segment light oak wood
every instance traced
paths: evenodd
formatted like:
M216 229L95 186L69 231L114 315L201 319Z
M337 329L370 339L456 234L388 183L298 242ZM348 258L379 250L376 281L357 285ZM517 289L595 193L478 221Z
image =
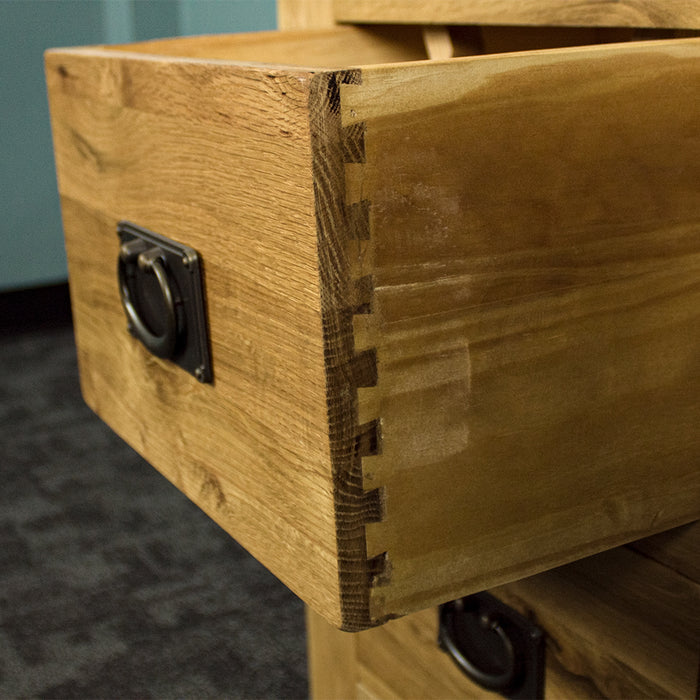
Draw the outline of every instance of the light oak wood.
M328 624L326 620L307 606L305 610L306 614L307 648L310 694L314 698L323 698L327 700L345 700L353 697L357 684L356 634L340 631Z
M490 591L492 594L534 620L545 631L546 653L544 696L547 700L578 698L692 698L699 691L697 671L700 660L700 587L671 569L627 549L621 548ZM314 613L307 614L312 695L313 700L367 698L402 700L414 698L482 698L499 697L473 684L437 646L438 616L435 609L416 613L371 630L352 635L336 631Z
M423 29L423 38L428 58L438 60L442 60L452 58L455 54L455 50L448 28L444 27L437 26L433 27L427 27Z
M277 0L277 27L281 30L308 29L334 26L333 6L331 0Z
M474 686L454 665L450 658L437 647L437 612L432 608L386 624L381 627L352 634L333 629L327 622L312 612L307 611L307 632L309 651L311 697L315 700L357 700L374 698L378 700L406 700L422 698L485 698L484 691Z
M359 390L359 422L381 417L381 454L363 459L364 483L385 492L385 519L367 526L368 556L385 555L388 574L372 591L373 617L419 609L437 598L447 599L572 560L693 518L699 507L700 404L694 389L699 380L700 244L700 142L693 136L700 106L700 42L689 40L518 54L362 70L362 84L341 87L343 123L364 126L365 163L348 167L350 197L369 201L369 236L350 247L353 275L373 277L372 313L354 318L356 350L377 349L378 386Z
M618 698L697 698L700 657L700 586L667 567L627 549L621 548L493 590L495 596L535 619L545 629L548 636L548 656L570 672L590 681L605 697Z
M324 614L340 624L336 530L332 474L328 468L329 452L319 283L308 114L309 91L304 76L215 63L128 58L113 51L95 49L47 54L47 74L83 392L87 402L108 424L263 563ZM125 218L194 247L203 256L215 383L201 386L193 377L150 355L126 331L115 275L118 246L115 224Z
M336 22L367 23L406 23L528 25L613 26L677 28L700 28L700 7L697 2L685 0L585 0L581 2L572 2L568 0L432 0L428 3L423 0L333 0L333 11Z
M699 377L700 147L697 136L700 41L653 42L336 69L288 67L264 63L281 54L303 63L337 35L337 59L398 60L423 51L420 28L411 28L405 41L352 29L309 33L307 55L302 34L274 36L182 39L113 48L71 49L47 54L47 75L85 399L112 427L332 624L352 630L535 572L698 518L700 499L697 381ZM195 248L204 260L215 383L206 387L166 362L154 359L126 332L116 285L116 222L126 218Z
M322 68L345 68L351 66L425 59L427 55L422 39L421 29L414 27L368 27L364 28L348 27L337 27L330 29L320 29L280 32L276 31L234 35L206 35L194 37L180 37L141 42L134 44L105 46L107 50L151 55L272 64L283 66L308 67L310 71Z
M283 69L220 60L221 39L195 39L190 47L191 57L171 57L167 41L124 47L74 49L47 53L47 77L84 394L87 402L108 424L291 588L336 625L356 628L371 625L364 525L381 511L378 492L362 490L356 443L363 434L354 417L355 385L363 382L364 364L354 362L350 334L335 332L346 309L348 287L339 285L333 267L337 237L344 231L343 172L346 149L337 107L339 81L353 79L353 73ZM116 223L125 218L195 248L203 257L215 383L205 387L168 363L154 359L126 331L116 283ZM233 53L239 58L249 49L249 37L235 37ZM353 29L339 29L339 45L349 48L342 38L358 34ZM270 37L262 35L260 58L266 58ZM218 60L201 58L207 44ZM413 32L422 52L419 30Z
M436 609L429 609L388 623L378 628L353 634L338 631L317 615L307 612L307 633L309 650L311 699L316 700L424 700L429 697L444 700L485 699L502 697L473 684L437 645L438 617ZM589 699L603 697L591 681L564 668L556 657L550 655L547 661L545 697L549 700Z
M379 628L359 633L357 643L358 682L376 698L396 700L426 698L480 698L485 696L484 691L471 683L455 666L448 655L441 651L437 644L437 610L431 609L389 623Z

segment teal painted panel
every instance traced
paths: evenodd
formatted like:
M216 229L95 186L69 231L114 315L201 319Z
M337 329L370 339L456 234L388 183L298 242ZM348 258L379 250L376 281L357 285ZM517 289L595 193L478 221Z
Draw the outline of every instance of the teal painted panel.
M66 267L58 200L43 68L43 51L48 47L96 43L102 40L102 4L76 0L44 1L1 0L0 8L0 144L0 290L60 281L66 278Z
M109 44L123 43L175 36L179 35L179 0L103 0L104 6L104 41Z
M178 21L179 17L178 0L149 0L134 2L134 40L139 41L151 39L176 36L180 34Z
M108 44L123 43L128 43L134 41L134 5L133 0L104 0L103 9L103 41Z
M67 275L43 71L43 53L46 48L106 43L120 43L176 35L273 29L276 25L275 0L0 0L0 125L0 291L64 281Z
M245 32L276 29L276 5L275 0L180 0L179 5L180 14L179 33L185 35L216 33Z

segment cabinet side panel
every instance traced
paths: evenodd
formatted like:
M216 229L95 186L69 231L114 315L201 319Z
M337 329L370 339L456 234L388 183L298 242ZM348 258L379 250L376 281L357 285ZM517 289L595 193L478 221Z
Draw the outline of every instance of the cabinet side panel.
M329 625L327 621L306 607L307 652L309 676L310 697L316 700L329 700L333 699L356 700L357 675L356 644L359 635L339 630Z
M308 121L308 76L198 61L139 58L96 49L48 54L47 72L83 389L87 402L109 425L302 598L332 622L340 624L333 485L330 466L316 231ZM117 245L116 224L124 218L197 249L203 262L215 383L205 386L183 371L150 355L127 331L116 282Z
M373 617L400 614L540 571L696 519L700 502L700 403L697 390L700 373L700 41L685 40L527 53L408 65L363 68L363 84L341 86L343 122L348 131L362 124L366 163L346 166L349 197L366 211L368 231L350 262L357 278L372 277L371 313L354 318L355 349L376 348L377 386L359 392L359 415L381 421L381 453L362 459L364 487L384 489L384 520L366 526L367 557L385 554L386 573L372 589Z

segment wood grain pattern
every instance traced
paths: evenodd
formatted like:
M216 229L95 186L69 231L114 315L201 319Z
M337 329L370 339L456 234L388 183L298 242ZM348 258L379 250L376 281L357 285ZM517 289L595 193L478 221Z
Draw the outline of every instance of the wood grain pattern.
M132 53L179 57L272 64L279 66L300 66L316 70L320 68L333 68L344 69L350 66L378 63L387 63L425 59L426 55L420 28L410 27L332 27L334 28L297 31L275 31L233 35L229 34L180 37L105 47L105 49Z
M604 697L621 698L697 697L698 689L698 665L700 661L700 586L660 564L625 548L620 548L493 590L493 594L522 612L535 618L548 634L548 658L553 659L569 672L589 681Z
M257 37L196 38L114 48L71 49L47 54L47 72L84 394L99 415L317 611L337 626L352 630L532 573L689 521L699 515L700 404L693 389L699 377L700 171L698 41L654 42L331 70L263 65L272 56L315 57L324 41L339 37L334 60L409 58L424 50L418 28L394 44L381 34L361 34L377 48L357 53L351 29L309 34L309 54L304 54L302 35ZM207 386L148 354L126 332L115 279L116 222L126 218L197 249L204 261L216 384Z
M283 30L306 29L333 26L334 22L332 0L277 0L277 28Z
M429 59L440 60L451 58L455 55L455 49L448 28L443 26L430 26L423 29L423 39Z
M361 700L374 698L378 700L407 700L421 698L482 698L486 694L467 680L437 645L437 612L433 609L390 622L379 628L353 634L332 629L327 622L313 613L307 612L307 632L309 648L311 697L315 700Z
M695 522L679 528L673 529L655 536L637 541L630 545L634 550L670 568L694 582L700 584L700 522Z
M406 612L570 561L697 517L699 504L700 405L694 388L700 379L700 287L700 143L696 127L700 102L700 41L684 40L537 52L388 67L363 67L361 84L341 86L344 124L364 124L366 163L348 166L348 192L370 202L370 239L356 242L351 274L373 277L372 314L355 316L355 349L377 348L378 386L359 390L359 422L381 418L381 454L363 459L364 482L385 489L385 519L367 526L368 557L385 554L390 575L372 590L372 617Z
M362 430L357 417L357 385L376 382L376 358L370 355L362 370L353 344L352 307L353 289L344 252L352 228L348 220L348 210L338 193L344 191L344 165L361 152L356 130L349 143L343 130L339 110L341 85L355 83L360 78L355 70L340 74L318 76L311 85L311 115L312 161L317 220L321 310L323 326L330 450L333 479L338 547L338 569L343 628L353 630L364 628L373 624L369 614L369 583L372 573L366 553L365 525L376 518L376 507L366 499L361 466L362 455L375 452L372 431ZM359 381L360 377L367 377L369 381Z
M356 643L358 635L340 631L329 625L327 621L307 606L306 611L307 648L310 697L327 700L347 700L354 696L357 680Z
M333 10L336 21L358 23L487 24L599 26L605 27L616 26L645 27L700 28L700 8L697 3L684 0L584 0L576 3L565 0L433 0L429 3L422 0L333 0Z
M428 697L446 700L483 699L501 697L477 686L466 677L437 645L438 627L437 609L428 609L391 622L380 627L350 635L334 629L323 619L311 612L307 612L307 631L309 650L311 699L316 700L423 700ZM591 699L603 697L594 683L563 666L557 656L550 653L547 658L545 698L549 700Z
M697 667L700 660L700 586L668 568L626 548L620 548L490 591L494 595L532 619L546 631L545 699L697 697ZM422 698L483 698L498 697L472 684L437 645L438 612L434 609L415 613L372 630L350 635L333 630L313 613L308 616L312 697L316 700L328 698L375 698L379 700Z
M46 63L84 396L92 409L265 565L330 619L341 625L334 492L329 456L323 338L308 116L308 75L213 63L132 58L98 49L48 54ZM115 223L126 218L196 248L204 262L215 384L206 386L166 362L153 358L126 331L115 276L118 246Z
M303 598L335 624L354 629L369 626L369 582L381 560L367 561L363 525L383 517L381 490L362 488L359 458L375 451L376 428L358 424L355 387L376 383L376 355L353 352L350 300L358 289L370 296L368 285L354 286L336 249L345 245L348 234L364 227L361 208L350 218L343 197L345 160L361 157L361 130L345 135L339 117L339 84L353 80L354 72L306 71L202 60L207 43L217 58L223 40L174 40L129 47L76 49L48 54L46 63L85 399L113 428ZM115 282L116 222L126 218L196 248L204 260L215 377L214 387L201 387L167 363L152 359L126 331ZM266 57L270 36L262 35L258 55ZM168 56L184 44L193 58ZM248 51L248 37L235 37L233 44ZM396 51L384 52L377 38L380 56L398 58ZM355 35L354 30L340 29L337 36ZM339 39L340 53L350 45Z

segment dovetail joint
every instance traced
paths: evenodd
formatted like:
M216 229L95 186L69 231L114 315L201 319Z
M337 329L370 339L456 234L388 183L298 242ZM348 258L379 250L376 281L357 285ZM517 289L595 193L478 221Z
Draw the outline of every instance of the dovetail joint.
M357 240L370 240L370 204L368 200L362 200L348 206L348 216L349 238Z
M379 418L359 427L355 442L355 454L359 457L373 456L381 453L381 424Z
M358 243L361 249L369 250L372 246L371 233L371 201L364 199L349 203L345 205L346 243L350 259L358 259ZM377 456L382 452L382 421L378 418L356 427L354 451L355 464L359 466L360 489L364 475L362 468L362 458ZM376 347L355 352L350 363L350 382L354 391L378 386L378 361ZM342 128L342 159L347 164L362 164L366 162L366 122L360 121ZM363 275L351 280L350 291L350 305L352 315L366 315L374 312L374 281L372 275ZM386 518L386 496L384 487L363 491L361 498L361 510L364 524L379 523ZM391 568L389 556L385 553L367 559L368 587L384 585L390 581ZM355 82L354 74L341 81L350 84Z
M368 559L368 566L367 570L369 579L369 586L374 587L389 584L391 573L391 564L387 552L383 553Z
M357 122L343 128L343 159L345 163L366 163L365 142L365 122Z

